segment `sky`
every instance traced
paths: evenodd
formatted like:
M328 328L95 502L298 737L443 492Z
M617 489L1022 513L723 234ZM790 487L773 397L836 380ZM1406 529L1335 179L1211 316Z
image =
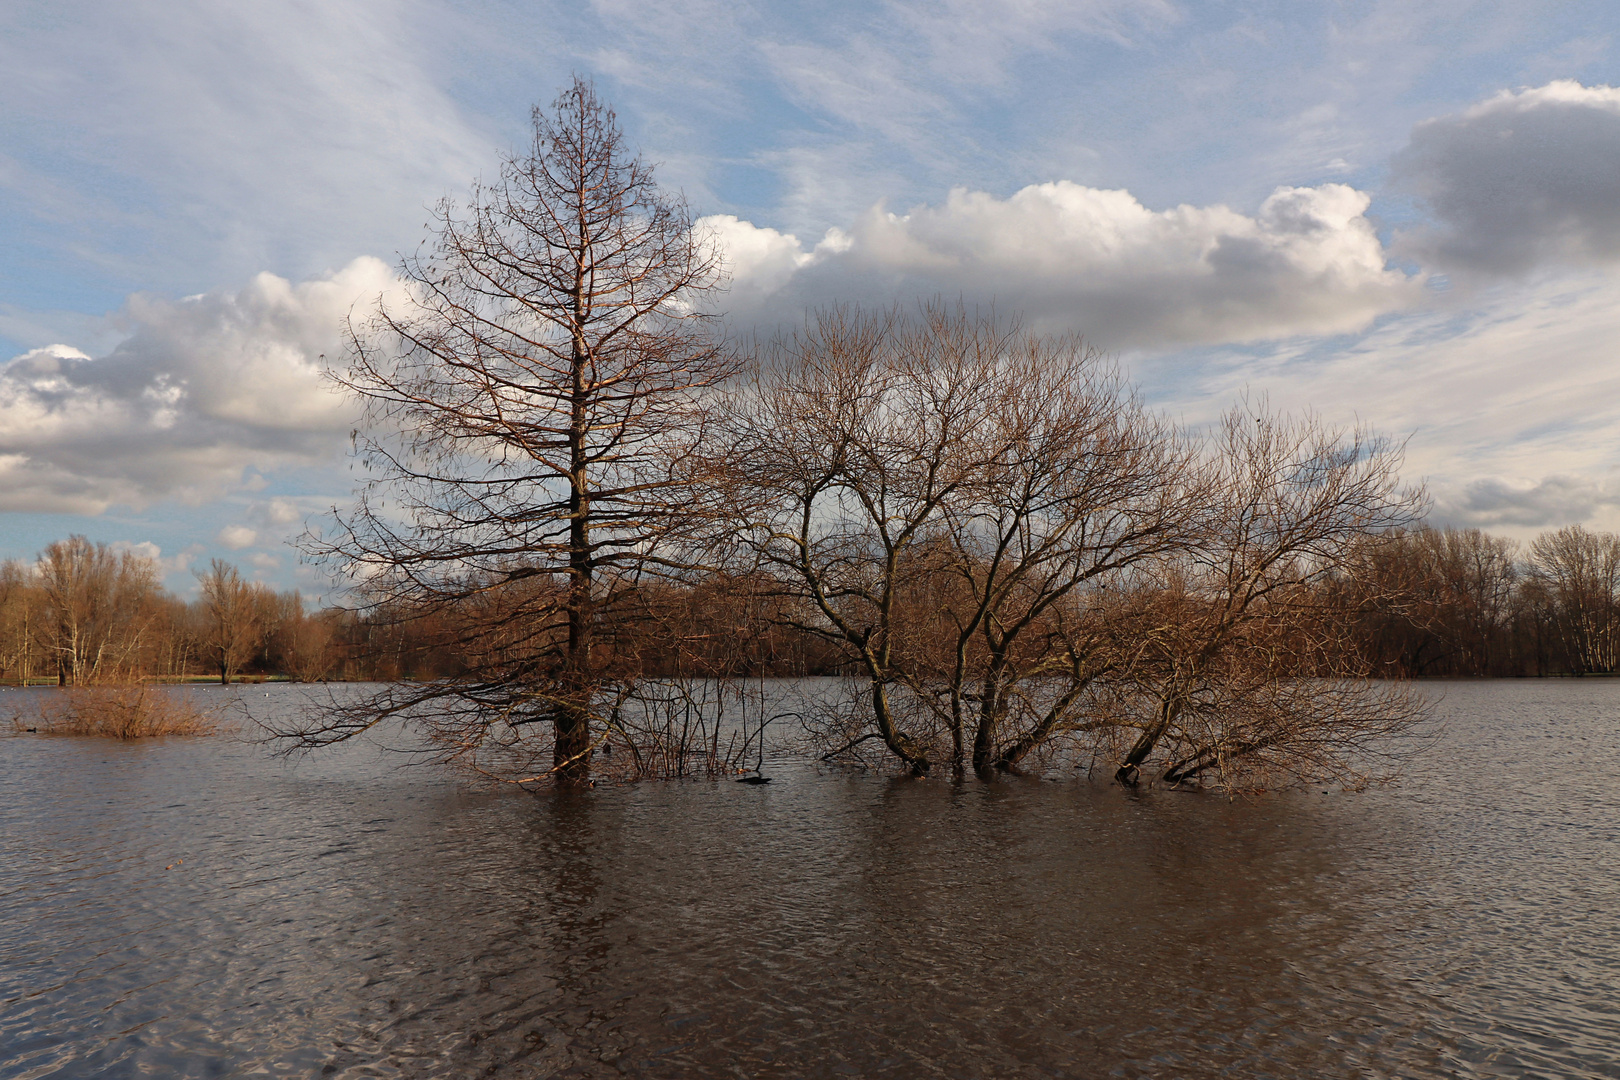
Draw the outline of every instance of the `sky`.
M1474 526L1521 539L1568 524L1620 530L1620 6L1608 2L1045 0L834 2L343 0L225 4L187 0L11 0L0 12L0 559L27 557L72 532L158 556L171 589L189 595L197 566L223 556L265 583L321 596L328 583L288 545L313 517L351 497L353 409L321 380L322 356L340 356L344 316L398 289L396 265L427 238L432 205L459 197L525 142L531 106L548 104L576 73L594 81L628 138L724 248L732 282L720 305L738 336L801 319L806 307L843 299L874 305L942 295L1017 313L1037 331L1076 331L1117 359L1155 407L1199 425L1245 394L1407 440L1405 478L1428 487L1435 524Z

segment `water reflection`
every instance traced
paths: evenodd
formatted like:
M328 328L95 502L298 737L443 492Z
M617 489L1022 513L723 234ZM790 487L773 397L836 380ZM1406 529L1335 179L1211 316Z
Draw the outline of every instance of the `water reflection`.
M242 744L174 741L127 746L28 737L0 742L0 903L0 1077L269 1074L277 1076L1296 1076L1615 1075L1617 809L1612 711L1620 686L1487 684L1452 690L1444 761L1398 790L1368 795L1297 793L1240 802L1176 793L1129 794L1096 784L1019 781L990 785L883 779L776 761L773 785L659 784L542 796L475 790L359 746L289 765Z

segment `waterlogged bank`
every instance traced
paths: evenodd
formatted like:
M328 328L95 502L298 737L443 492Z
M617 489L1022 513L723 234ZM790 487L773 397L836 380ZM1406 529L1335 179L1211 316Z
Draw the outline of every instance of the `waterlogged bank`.
M1402 786L1356 795L1307 791L1243 801L1077 783L907 781L767 761L773 784L668 783L542 796L477 789L362 744L287 763L234 739L111 741L22 737L0 740L0 1077L267 1074L273 1075L512 1076L1378 1076L1620 1075L1620 934L1620 683L1562 681L1446 684L1442 739ZM217 689L273 713L299 692L294 686Z

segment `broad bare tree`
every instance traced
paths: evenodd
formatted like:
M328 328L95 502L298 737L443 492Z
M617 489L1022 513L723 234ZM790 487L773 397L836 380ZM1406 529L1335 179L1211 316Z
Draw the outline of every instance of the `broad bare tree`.
M60 685L82 685L129 675L137 662L156 614L154 606L159 590L155 561L132 551L117 552L104 543L93 543L79 534L48 545L40 555L36 569L43 598L41 636L54 659Z
M391 715L407 711L423 720L447 754L477 763L492 748L511 761L550 756L532 776L579 784L589 777L593 724L601 719L604 686L623 670L616 653L640 578L687 562L686 532L704 516L690 470L708 426L704 391L734 369L701 306L720 278L716 256L693 230L684 203L658 188L651 168L626 150L614 117L587 82L576 79L547 112L536 108L529 150L505 161L497 181L474 187L467 207L440 204L437 240L401 265L412 299L351 322L347 365L334 376L366 409L356 451L372 477L353 512L339 514L330 537L309 546L349 575L369 602L420 619L451 609L464 676L425 687L400 687L297 734L304 745L343 739Z
M1090 751L1112 763L1118 781L1135 785L1151 764L1167 782L1212 780L1231 788L1309 777L1356 782L1379 747L1423 718L1423 704L1402 685L1370 682L1329 583L1360 549L1416 521L1424 498L1399 486L1400 448L1368 434L1275 416L1262 406L1236 408L1209 437L1193 438L1139 408L1102 360L1073 339L1048 339L947 306L932 304L913 317L836 308L813 315L804 331L773 346L732 402L733 456L728 476L747 547L797 606L786 608L796 627L843 649L861 690L817 718L815 735L832 755L857 755L872 745L915 774L944 762L981 774ZM1307 679L1328 658L1336 677Z
M795 627L845 649L865 685L859 702L826 717L823 735L840 754L873 739L919 775L943 762L984 773L1014 766L1054 738L1087 725L1081 711L1088 685L1115 663L1091 586L1184 542L1192 512L1193 461L1169 427L1141 410L1103 359L1076 338L1042 338L1005 320L934 302L913 315L837 307L815 312L802 332L774 343L733 401L730 490L746 545L784 592L797 599Z

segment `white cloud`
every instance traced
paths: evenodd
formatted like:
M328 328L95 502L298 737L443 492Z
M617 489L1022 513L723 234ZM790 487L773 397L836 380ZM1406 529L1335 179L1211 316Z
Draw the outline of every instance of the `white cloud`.
M1615 343L1620 340L1620 278L1589 270L1499 286L1467 297L1442 297L1435 307L1395 315L1349 340L1300 340L1243 349L1212 349L1200 354L1135 359L1134 365L1157 403L1193 421L1205 421L1245 388L1268 392L1275 407L1293 410L1315 407L1332 421L1346 423L1359 418L1396 437L1409 436L1404 476L1427 484L1434 497L1436 521L1499 528L1516 536L1576 522L1609 529L1620 528L1620 504L1611 496L1620 489L1620 367L1615 364Z
M756 297L768 295L778 289L814 257L805 251L796 236L770 228L755 226L732 215L713 215L696 221L697 228L720 252L734 291L744 291Z
M129 551L152 560L157 566L161 574L165 575L184 573L202 550L201 545L194 545L172 556L164 557L160 545L151 541L134 542L123 540L118 540L111 543L111 548L116 551Z
M1277 189L1251 217L1221 205L1151 211L1126 191L1102 190L1064 181L1028 186L1005 199L963 189L953 190L943 205L917 207L902 216L876 206L846 233L835 230L809 252L795 238L730 218L710 220L733 256L737 285L733 316L738 321L791 322L805 307L842 298L881 303L937 293L1022 311L1036 327L1077 329L1105 348L1241 341L1358 330L1382 313L1410 305L1421 296L1420 282L1386 266L1385 252L1366 213L1369 197L1343 184Z
M239 550L253 544L257 538L257 534L254 529L240 525L228 525L220 530L216 539L224 546L232 550Z
M157 562L161 562L161 547L153 542L147 541L139 542L115 541L110 545L113 550L121 552L127 551L144 558Z
M1395 180L1422 198L1437 219L1436 228L1407 236L1406 243L1421 256L1461 269L1496 273L1517 272L1548 263L1609 263L1620 260L1620 88L1559 80L1535 89L1505 91L1464 111L1425 122L1414 129L1409 146L1395 159Z
M327 278L295 284L265 273L237 293L211 293L178 301L134 296L119 318L134 327L130 336L107 356L93 360L66 345L34 350L0 366L0 510L98 513L114 503L137 507L168 497L197 501L263 483L247 469L265 470L286 463L325 463L352 424L353 410L323 379L319 355L339 349L341 322L352 306L383 294L400 295L398 281L381 261L363 257Z
M248 508L248 516L262 526L269 527L284 526L302 521L307 514L291 499L278 497L265 502L254 502Z

